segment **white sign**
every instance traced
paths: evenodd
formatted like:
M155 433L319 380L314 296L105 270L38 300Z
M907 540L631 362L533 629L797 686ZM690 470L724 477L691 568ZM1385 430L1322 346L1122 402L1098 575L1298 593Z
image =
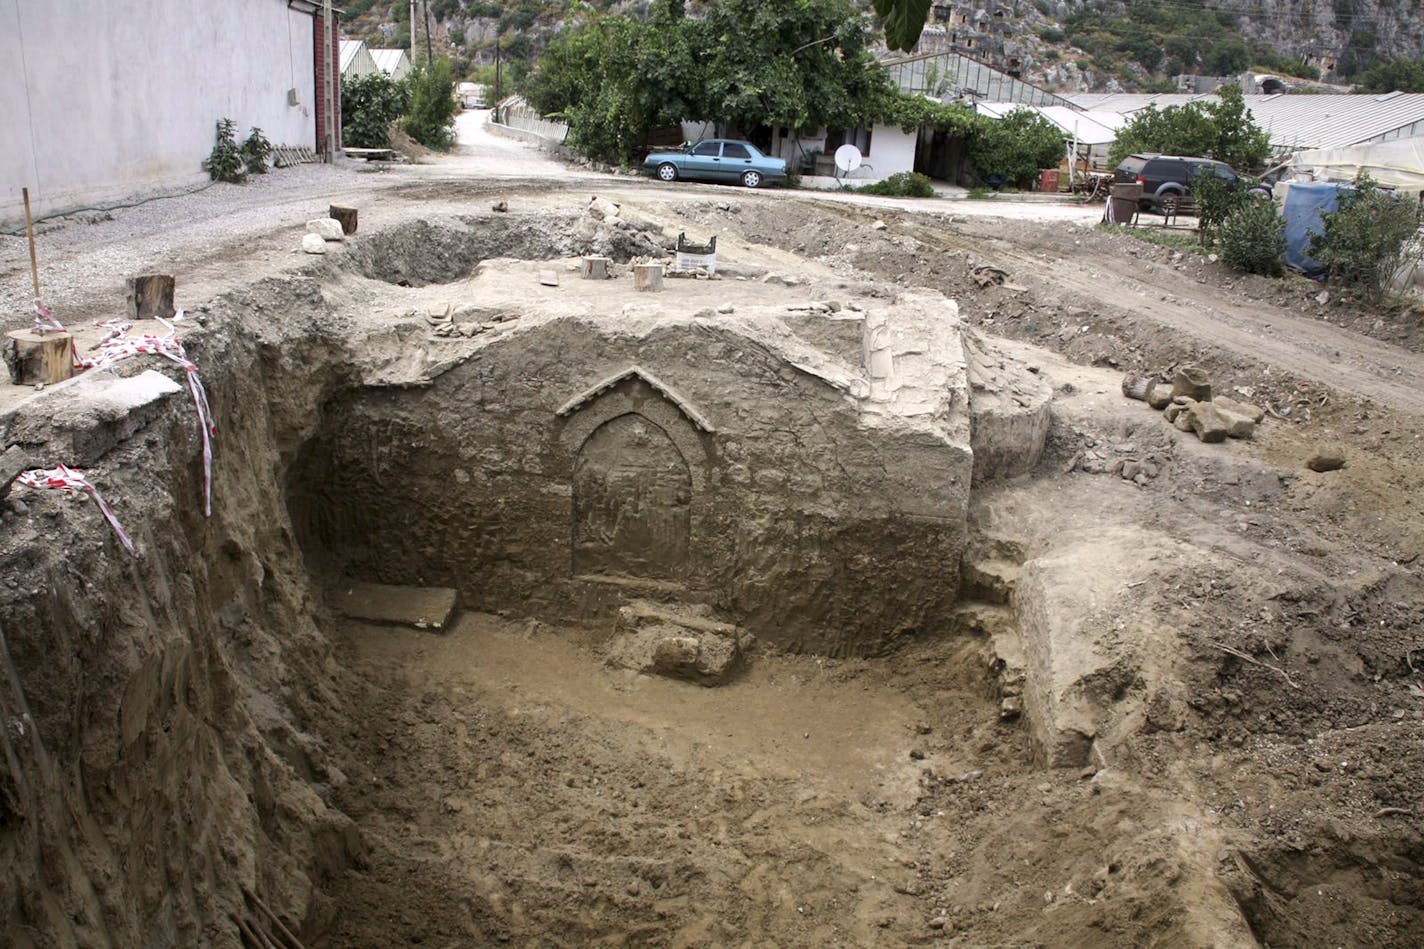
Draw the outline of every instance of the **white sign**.
M686 272L695 270L699 268L704 268L708 274L715 274L717 256L715 252L708 254L692 254L679 251L676 255L674 272Z

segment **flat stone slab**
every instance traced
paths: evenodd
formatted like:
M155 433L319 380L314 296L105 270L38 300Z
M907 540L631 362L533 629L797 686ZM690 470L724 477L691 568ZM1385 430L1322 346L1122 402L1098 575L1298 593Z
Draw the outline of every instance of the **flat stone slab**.
M445 629L456 608L457 593L453 588L399 586L369 583L355 583L348 586L338 597L338 609L347 617L371 622L410 626L421 629Z

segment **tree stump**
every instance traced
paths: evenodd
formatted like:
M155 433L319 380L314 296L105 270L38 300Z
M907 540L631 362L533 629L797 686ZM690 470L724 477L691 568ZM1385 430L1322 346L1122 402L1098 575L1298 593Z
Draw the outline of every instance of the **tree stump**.
M144 320L159 318L168 319L174 315L175 279L172 275L142 275L126 279L128 315L133 319Z
M20 385L51 384L71 378L73 374L73 336L67 332L38 333L32 329L22 329L7 333L3 349L3 358L9 369L11 383Z
M663 290L663 268L661 264L638 264L633 266L634 290L656 292Z
M580 273L581 279L607 279L610 275L609 268L610 258L599 256L584 256L581 260Z
M348 206L334 204L329 206L329 217L338 221L341 225L344 234L349 235L354 234L358 227L358 209Z

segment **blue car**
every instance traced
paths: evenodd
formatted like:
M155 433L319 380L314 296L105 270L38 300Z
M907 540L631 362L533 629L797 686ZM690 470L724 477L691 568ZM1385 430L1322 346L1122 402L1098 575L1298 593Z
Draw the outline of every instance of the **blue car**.
M785 159L767 157L749 142L723 139L703 139L687 150L651 152L643 162L642 171L667 183L681 179L738 182L747 187L756 188L764 183L786 181L787 165Z

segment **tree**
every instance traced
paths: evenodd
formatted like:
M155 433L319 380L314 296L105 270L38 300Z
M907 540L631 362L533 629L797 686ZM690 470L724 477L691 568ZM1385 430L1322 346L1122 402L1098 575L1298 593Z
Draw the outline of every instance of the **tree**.
M1311 235L1309 254L1326 267L1330 281L1361 289L1369 299L1383 298L1391 281L1405 259L1418 227L1420 209L1419 202L1381 189L1368 174L1360 173L1351 189L1341 188L1336 210L1322 215L1322 231Z
M1115 165L1131 154L1150 152L1215 158L1239 169L1260 168L1270 153L1269 137L1255 122L1245 105L1243 93L1236 86L1224 86L1217 92L1217 101L1206 104L1195 102L1159 110L1150 106L1141 112L1119 132L1110 151L1110 163Z
M764 123L800 129L821 127L846 128L868 125L884 117L897 93L884 70L878 67L867 48L861 21L845 0L798 0L768 4L765 0L720 0L706 15L700 53L706 65L706 100L698 117L721 120L746 131Z
M388 127L407 109L407 87L382 73L377 73L342 80L341 93L341 120L343 144L354 147L383 148L390 146Z
M1380 94L1398 90L1409 93L1417 93L1424 92L1424 62L1404 60L1378 62L1361 73L1353 91L1357 93L1373 93Z
M403 123L404 130L414 140L428 147L443 150L449 148L454 140L454 118L460 107L455 99L451 65L448 59L442 57L431 61L418 64L404 81L409 91L408 105Z
M1056 167L1064 152L1064 137L1059 128L1030 109L1015 109L996 121L987 121L971 141L969 152L970 161L981 178L998 177L1007 182L1018 183L1032 177L1040 168Z
M700 21L684 17L680 0L658 0L647 23L619 16L595 16L557 37L546 50L524 88L531 105L545 114L560 114L570 122L570 144L586 154L608 161L625 161L653 128L686 119L719 120L747 132L762 124L799 128L866 126L891 114L899 94L869 53L859 18L845 0L795 0L769 4L761 0L720 0Z
M1203 69L1208 75L1221 76L1235 75L1247 69L1251 64L1251 55L1246 45L1238 40L1230 40L1213 46L1203 59Z

